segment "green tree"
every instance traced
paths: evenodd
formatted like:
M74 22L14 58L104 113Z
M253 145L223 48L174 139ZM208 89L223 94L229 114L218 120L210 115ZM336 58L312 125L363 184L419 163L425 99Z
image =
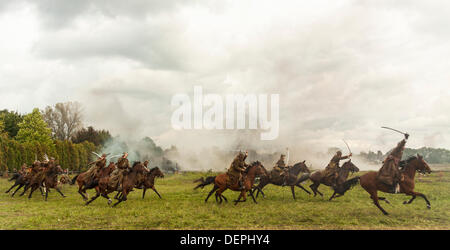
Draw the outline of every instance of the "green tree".
M12 138L16 136L18 132L19 128L18 124L23 121L23 116L16 112L10 111L9 111L5 109L5 110L0 111L0 121L2 121L4 125L4 129L8 134Z
M32 113L28 114L23 117L23 121L18 124L19 128L16 138L17 141L22 142L37 142L51 148L53 147L53 142L51 138L51 129L47 127L47 123L43 119L39 109L35 108Z

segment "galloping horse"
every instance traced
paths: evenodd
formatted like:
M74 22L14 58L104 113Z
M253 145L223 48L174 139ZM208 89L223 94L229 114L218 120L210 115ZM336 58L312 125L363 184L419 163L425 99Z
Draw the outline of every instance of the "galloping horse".
M110 162L108 166L101 169L99 171L95 177L93 182L92 182L88 187L84 177L86 172L84 172L74 177L71 184L73 185L76 181L79 187L78 192L83 198L84 201L88 200L88 194L86 191L89 189L96 188L94 187L98 186L99 180L100 178L109 177L112 172L116 169L116 165L114 162Z
M318 189L321 183L327 186L333 186L332 178L327 178L323 176L323 171L317 171L310 175L309 179L313 182L310 186L311 189L314 193L314 198L317 194L323 195ZM336 194L336 190L338 190L340 185L342 185L346 180L350 172L352 173L360 171L359 170L359 168L358 168L349 160L342 165L338 171L337 187L334 194L333 195L330 199L334 198L335 194Z
M229 190L241 192L237 200L234 201L236 206L238 202L246 202L246 195L249 191L254 202L257 203L252 191L252 188L256 177L262 175L267 175L267 171L262 164L258 161L251 164L245 171L243 178L244 185L244 189L240 190L239 183L234 183L233 185L229 185L229 177L227 173L219 174L221 175L216 176L215 181L215 186L208 195L204 202L206 202L214 191L216 191L216 201L220 200L219 204L223 202L222 198L224 198L226 202L228 200L221 194L227 189L231 189ZM241 197L243 200L241 201Z
M400 162L400 166L402 175L402 178L399 184L400 186L400 193L403 193L407 195L411 195L413 197L408 201L406 201L402 204L408 204L412 203L416 196L420 196L425 200L427 204L427 208L430 209L431 205L425 195L414 191L415 184L414 180L416 171L420 173L432 173L430 168L421 155L417 155L409 158L405 161ZM376 206L382 211L384 215L389 215L380 205L378 200L382 200L389 204L389 202L386 198L382 197L378 197L377 191L381 191L387 193L391 193L390 188L377 180L377 172L372 171L359 177L360 181L360 185L369 193L371 198Z
M139 189L143 189L142 198L143 199L145 198L145 194L147 189L151 189L157 194L160 199L162 199L161 195L159 194L154 185L155 183L155 177L164 178L164 173L157 167L153 167L149 172L145 174L144 179L141 183L137 183L135 187L135 188ZM120 191L116 196L117 199L120 199L122 197L122 193Z
M28 198L31 198L34 191L39 188L44 184L45 186L45 201L47 201L48 193L50 188L54 188L55 189L60 193L62 197L66 197L60 190L57 185L58 183L57 176L62 173L63 173L63 170L60 165L56 165L52 163L53 164L49 164L48 168L45 169L40 172L34 176L32 178L29 184L25 189L21 196L25 193L28 188L31 188L30 194L29 194Z
M300 172L310 173L310 170L306 167L305 161L294 164L292 167L290 167L288 172L289 176L287 182L288 186L290 186L291 190L294 200L296 199L295 194L295 186L299 187L309 194L312 194L297 182L297 177ZM278 186L282 185L284 181L284 177L280 176L276 171L272 170L266 175L260 178L260 181L257 187L254 188L253 193L257 188L256 199L260 193L265 196L262 190L265 186L269 184L273 184Z
M144 175L148 170L143 164L139 162L135 162L132 167L129 173L125 174L122 181L119 185L121 184L121 188L114 186L110 186L109 175L103 177L99 179L98 184L95 188L97 192L95 196L90 199L85 205L88 205L101 195L104 198L108 199L108 204L112 204L112 200L108 196L108 194L117 191L122 192L122 196L119 199L113 206L115 206L123 201L126 201L128 193L132 191L132 190L136 185L140 176Z

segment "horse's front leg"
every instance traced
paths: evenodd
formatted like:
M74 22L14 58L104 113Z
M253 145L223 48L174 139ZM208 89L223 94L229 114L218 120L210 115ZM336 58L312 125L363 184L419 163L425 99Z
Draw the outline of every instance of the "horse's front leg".
M237 200L235 200L235 205L237 205L238 201L239 203L242 196L243 196L242 192L241 192ZM244 192L245 192L245 191L244 190Z
M300 184L296 184L296 186L300 188L310 195L311 195L311 192L310 192L301 185Z
M154 186L153 185L152 190L160 197L158 198L162 199L161 195L160 195Z
M66 198L66 197L58 187L55 188L60 195L64 198Z
M333 195L329 198L329 202L330 201L335 197L336 193L336 191L334 191Z
M250 194L255 204L257 204L257 202L252 191L250 189Z
M431 205L429 201L425 195L421 193L415 192L413 192L413 195L422 197L426 202L427 204L427 208L430 209L431 209Z

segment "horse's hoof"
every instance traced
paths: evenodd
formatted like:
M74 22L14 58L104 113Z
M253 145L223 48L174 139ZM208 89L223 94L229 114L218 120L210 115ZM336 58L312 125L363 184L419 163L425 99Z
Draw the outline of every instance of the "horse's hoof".
M409 203L406 201L404 201L403 204L405 204L405 205Z
M427 208L430 209L431 209L431 205L427 205Z

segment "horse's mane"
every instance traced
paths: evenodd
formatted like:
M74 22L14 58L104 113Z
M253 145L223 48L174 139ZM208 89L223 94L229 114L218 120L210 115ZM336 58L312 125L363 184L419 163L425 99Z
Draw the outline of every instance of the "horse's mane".
M250 169L251 168L255 166L259 165L263 166L262 165L259 161L255 161L251 163L250 166L245 169L244 173L248 173L248 172Z
M153 167L155 168L150 169L149 174L150 174L156 170L160 168L156 167Z
M133 169L137 164L141 164L141 162L139 161L135 161L132 166Z
M411 155L413 156L409 156L406 160L403 160L399 162L399 166L400 170L402 170L412 161L418 158L417 157L416 155Z

